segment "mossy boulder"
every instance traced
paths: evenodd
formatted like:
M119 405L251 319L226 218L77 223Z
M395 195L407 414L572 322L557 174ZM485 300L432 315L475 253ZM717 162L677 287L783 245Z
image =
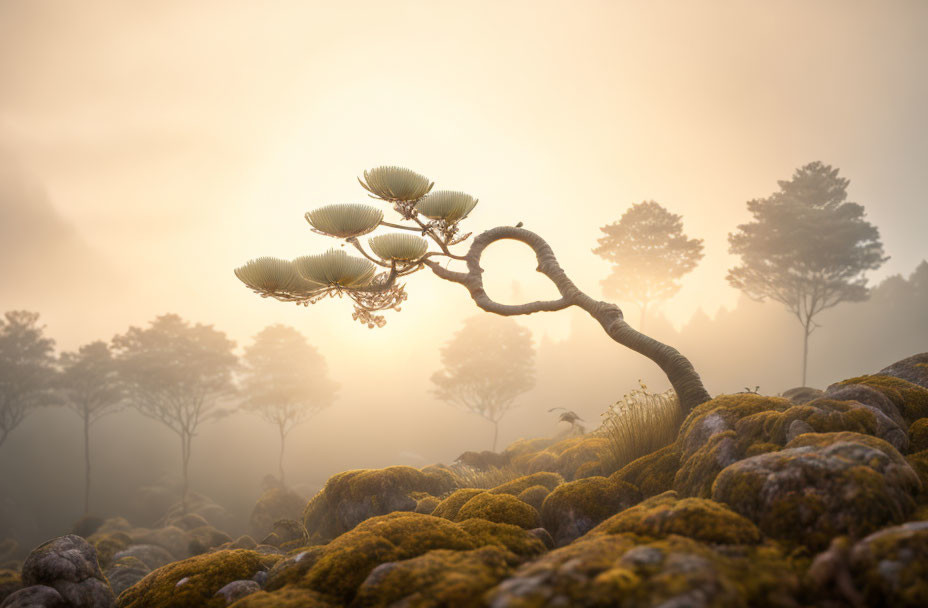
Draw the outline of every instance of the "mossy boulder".
M546 547L544 543L535 532L542 529L528 530L512 524L492 522L481 518L472 518L458 523L459 527L472 536L479 547L488 546L495 546L505 549L521 561L536 557L546 551Z
M919 521L881 530L868 536L854 545L850 555L850 570L857 587L867 604L872 606L883 605L898 608L914 608L928 606L928 521Z
M517 495L517 498L530 505L540 511L544 500L551 491L543 485L536 485L525 489Z
M847 431L879 437L903 451L909 443L903 420L888 415L880 408L860 401L820 398L798 406L785 399L745 393L718 397L695 408L682 426L678 445L681 451L681 464L674 477L673 488L684 495L707 498L711 496L712 485L721 470L741 459L777 450L804 433L830 433Z
M164 525L175 526L188 531L201 527L210 526L209 520L197 513L186 513L168 519Z
M566 479L570 480L580 478L579 472L583 467L589 468L588 463L597 462L608 447L609 441L604 437L589 435L580 437L559 454L552 470L560 473Z
M152 569L136 557L129 556L119 558L112 562L104 571L105 576L109 582L115 596L117 597L126 589L134 585L152 571Z
M509 494L513 496L517 496L526 489L536 485L541 485L551 490L564 482L564 478L556 472L544 471L523 476L510 481L490 489L489 492L495 494Z
M675 535L659 540L646 539L633 534L604 534L584 537L522 566L486 595L489 606L523 607L548 606L609 607L674 607L719 606L784 607L797 605L798 578L779 548L771 545L726 546L716 547Z
M450 489L448 479L407 466L394 466L382 469L366 469L347 471L336 475L329 479L323 489L306 506L302 519L313 543L326 542L353 528L366 519L398 511L415 511L418 502L411 494L419 491L433 495L440 494Z
M230 536L210 525L204 525L188 531L189 542L188 543L188 554L195 555L206 552L223 544L233 542Z
M473 518L479 518L498 523L505 523L515 525L527 529L537 528L541 525L540 515L535 508L509 494L496 494L484 492L474 496L461 507L454 519L458 522Z
M215 595L219 590L233 581L251 578L258 572L268 568L266 557L254 551L240 550L225 550L199 555L158 568L124 591L119 597L117 603L118 608L224 608L226 604L225 597Z
M54 589L67 602L74 608L104 608L114 605L114 595L98 563L94 547L84 539L75 535L67 535L50 540L32 551L24 562L21 575L24 587L37 586L46 586Z
M229 608L335 608L339 605L331 603L325 595L309 589L293 587L286 587L272 592L260 591L249 595L229 605Z
M680 467L682 453L676 442L658 450L649 455L643 456L629 463L611 475L610 478L630 483L639 489L643 497L648 497L663 493L672 488L675 476Z
M652 497L605 520L589 532L590 537L608 534L633 533L643 537L664 538L673 535L685 536L696 541L713 544L746 545L759 544L763 539L757 526L725 505L711 500L698 498L679 498L675 492L670 491Z
M581 536L607 518L641 501L641 494L637 488L621 480L603 477L590 477L558 485L545 499L541 511L543 525L551 534L557 546L566 544Z
M912 423L909 427L909 450L914 453L928 450L928 418L920 418Z
M417 499L416 508L413 510L418 513L427 514L431 514L442 501L439 498L429 495Z
M302 513L307 501L304 497L289 489L278 485L270 488L263 493L256 503L250 516L249 525L252 537L262 538L270 533L274 522L283 519L298 520L302 519Z
M928 389L928 352L924 352L898 361L879 371L879 375L892 376L901 379Z
M309 541L309 536L307 531L303 524L295 520L281 519L274 523L269 534L259 542L260 544L272 546L285 549L290 547L295 548L305 546Z
M907 423L911 423L920 418L928 417L928 388L891 375L876 374L862 376L846 380L830 387L826 391L826 395L833 395L843 387L853 387L857 385L872 389L880 393L888 399Z
M401 606L437 607L442 606L480 606L482 595L510 573L511 565L506 552L495 545L467 551L433 550L412 559L382 564L373 570L359 588L352 606L358 607Z
M712 489L712 498L727 505L752 521L768 536L815 550L824 550L833 537L844 534L859 538L884 526L902 522L915 508L915 497L922 485L909 464L891 445L872 436L845 432L821 434L808 433L799 436L783 450L751 457L732 464L719 474Z
M115 555L121 551L129 547L132 543L132 539L126 532L109 532L111 533L95 534L86 539L94 546L100 567L104 569L111 563Z
M474 488L463 488L454 491L436 506L431 515L444 518L452 521L456 519L458 513L463 505L476 495L484 493L485 490Z
M131 557L140 560L151 571L174 561L173 556L165 548L155 545L140 545L133 545L121 551L114 556L114 562L126 558Z

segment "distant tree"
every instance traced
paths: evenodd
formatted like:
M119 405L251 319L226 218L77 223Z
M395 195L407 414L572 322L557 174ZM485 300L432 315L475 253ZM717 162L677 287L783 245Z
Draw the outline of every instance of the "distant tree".
M738 226L738 231L729 234L730 252L741 257L741 264L731 269L727 276L729 283L756 300L772 299L783 304L797 317L803 329L802 386L806 384L809 335L818 327L814 320L819 313L842 302L863 301L869 296L864 272L880 267L886 260L877 228L864 220L864 206L846 200L849 181L838 176L839 170L817 161L796 170L791 180L778 182L780 190L767 198L748 201L747 206L755 218L752 222Z
M606 235L598 239L599 246L592 251L612 263L612 272L602 283L605 296L624 301L633 302L639 306L641 312L639 330L644 326L649 304L669 299L680 290L679 279L694 269L703 256L702 239L690 239L683 233L681 216L673 214L654 201L646 201L634 205L623 214L619 221L599 228Z
M280 437L279 468L280 481L284 481L283 459L286 437L294 427L310 418L333 402L337 391L337 384L329 378L325 361L316 349L307 342L305 337L294 328L278 324L267 327L255 336L253 344L246 349L243 357L244 373L241 384L244 408L255 413L268 422L276 426Z
M80 347L78 351L62 353L59 359L61 373L58 384L66 405L78 414L83 423L85 479L84 512L89 514L91 480L90 429L93 424L102 417L120 410L124 404L125 393L117 373L116 365L108 345L100 340Z
M56 372L53 352L54 340L44 336L44 327L38 324L39 314L27 311L8 311L0 321L0 446L4 443L9 434L19 425L30 411L37 407L57 404L57 399L53 391Z
M494 425L493 452L497 446L499 422L513 406L516 398L533 387L535 383L535 355L530 332L513 321L495 316L477 316L465 320L464 325L440 351L444 369L432 375L433 393L441 400L464 408L490 421Z
M180 437L182 452L182 501L186 512L189 482L188 471L192 441L201 423L219 418L230 412L220 407L221 400L234 392L232 374L237 364L237 357L233 354L234 343L223 333L205 324L190 325L175 313L158 316L146 329L132 327L124 334L112 339L118 365L119 376L125 385L129 402L144 415L160 421Z

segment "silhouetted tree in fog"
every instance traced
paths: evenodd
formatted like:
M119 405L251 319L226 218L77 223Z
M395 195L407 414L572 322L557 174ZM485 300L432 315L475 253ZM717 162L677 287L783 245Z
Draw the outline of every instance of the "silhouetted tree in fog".
M682 231L681 216L673 214L654 201L646 201L634 205L623 214L619 221L599 228L606 235L598 239L599 246L592 251L612 263L611 274L602 282L604 293L607 297L638 304L641 312L639 330L644 327L648 306L652 302L669 299L680 290L679 279L694 269L703 256L702 239L689 239Z
M499 420L513 407L516 398L533 387L535 383L535 355L530 332L513 321L495 316L478 316L465 320L464 326L441 350L441 359L444 369L432 375L432 381L436 386L433 392L439 399L462 407L483 417L494 425L493 452L497 445Z
M53 405L58 402L53 390L56 373L53 351L54 340L44 336L44 327L38 324L39 314L27 311L8 311L0 321L0 446L4 443L10 432L16 428L33 408L48 405Z
M58 384L66 405L79 415L83 423L85 477L84 514L89 513L91 479L90 438L90 428L94 422L106 415L120 410L124 404L124 391L118 376L114 359L108 345L101 341L96 341L81 347L77 352L64 352L59 358L61 373Z
M778 182L780 190L767 198L748 201L747 206L755 218L752 222L738 226L738 232L729 234L730 252L741 256L741 264L731 269L727 277L730 284L757 300L769 298L782 303L797 317L803 329L802 386L806 384L809 337L818 325L813 320L819 313L842 302L864 301L868 295L864 272L878 268L886 260L877 228L864 220L864 206L846 200L849 180L839 177L838 170L817 161L796 170L791 180Z
M157 317L146 329L132 327L123 335L113 338L113 346L118 363L119 376L125 384L130 403L144 415L160 421L177 434L181 440L182 468L182 499L185 512L189 485L188 470L192 441L200 424L226 415L230 411L219 407L222 398L230 396L234 389L232 373L237 364L237 358L233 352L234 344L224 333L204 324L190 325L174 313Z
M243 359L245 370L241 383L244 408L253 412L277 427L280 439L279 466L280 481L284 481L283 459L286 437L293 428L316 414L334 401L338 385L329 378L325 361L316 349L308 343L303 335L294 328L282 325L272 325L261 331L245 351Z
M563 310L576 306L591 316L611 339L641 354L660 367L679 396L684 413L711 398L690 361L677 350L630 327L618 305L594 300L578 288L561 268L550 246L541 236L522 227L523 223L492 228L476 236L464 254L451 251L471 236L460 227L479 201L461 191L432 191L434 183L422 175L401 167L383 166L365 172L360 184L374 198L389 205L402 223L386 222L381 208L362 204L338 204L323 206L305 214L315 233L345 240L365 257L350 256L344 249L332 249L324 253L299 257L291 261L268 257L257 258L234 270L237 277L258 295L307 306L333 296L347 296L354 304L353 318L373 328L386 323L381 311L398 310L407 297L401 278L427 268L438 278L462 285L479 308L505 317ZM481 259L487 247L500 240L516 240L532 248L538 262L534 269L544 274L558 290L559 298L507 306L492 299L484 288ZM382 234L368 239L370 254L357 238L381 227L412 232ZM464 262L466 270L455 270L448 266Z

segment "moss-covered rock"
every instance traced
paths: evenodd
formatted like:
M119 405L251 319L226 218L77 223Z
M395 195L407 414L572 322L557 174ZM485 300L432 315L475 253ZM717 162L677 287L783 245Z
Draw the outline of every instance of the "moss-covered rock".
M527 488L518 494L517 498L530 505L540 511L544 500L551 491L543 485L536 485Z
M580 477L579 470L590 463L598 461L602 455L608 448L609 441L603 437L591 435L582 437L564 450L558 456L553 470L560 473L566 479L576 479Z
M352 607L399 606L437 607L444 606L474 606L481 605L480 599L487 590L494 586L512 570L505 551L494 546L467 551L433 550L418 557L403 561L386 563L374 569L360 587Z
M183 530L189 531L201 527L210 526L210 524L205 517L197 513L186 513L167 519L164 525L175 526Z
M189 539L188 546L188 554L195 555L206 552L223 544L233 542L230 536L210 525L206 525L189 530L188 535Z
M67 535L50 540L34 549L24 562L21 575L24 587L37 586L46 586L54 589L67 602L74 608L106 608L114 605L114 595L97 561L95 548L81 537L74 535Z
M914 453L928 450L928 418L920 418L912 423L909 428L909 450Z
M250 578L268 567L265 557L254 551L242 550L224 550L196 556L164 566L150 573L119 596L117 603L118 608L223 608L227 605L224 598L215 594L223 587L233 581Z
M800 435L783 450L741 460L724 469L714 482L712 499L726 504L755 523L766 535L816 550L824 550L833 537L844 534L859 538L883 526L902 522L915 506L914 496L921 489L920 481L905 459L888 443L871 436L848 432Z
M252 511L249 521L250 534L256 538L262 538L270 533L274 523L280 519L301 520L304 507L306 506L306 499L295 492L277 484L265 491L257 501Z
M928 417L928 388L919 385L894 376L878 374L876 375L867 375L845 380L828 388L825 395L831 395L836 390L844 386L859 385L873 389L881 393L892 402L907 423L911 423L920 418Z
M518 496L521 492L530 487L537 485L541 485L550 490L552 490L564 481L563 477L556 472L544 471L520 477L495 487L488 491L495 494L509 494L513 496Z
M557 546L566 544L581 536L607 518L641 501L641 495L638 489L632 485L618 479L602 477L590 477L558 485L545 499L541 511L543 525L551 534Z
M261 540L260 544L269 545L280 548L291 546L295 548L305 546L309 541L309 536L307 531L303 524L297 521L286 519L282 519L275 522L269 534Z
M87 539L95 548L98 562L101 568L105 569L112 561L115 555L121 551L129 547L132 543L131 537L125 532L111 532L109 533L97 534L93 535Z
M489 593L487 599L489 605L522 608L541 606L613 607L630 608L662 606L673 607L705 606L784 607L797 605L798 581L787 560L775 546L759 545L714 547L675 535L659 540L644 539L633 534L604 534L586 537L524 565Z
M431 514L441 502L439 498L429 495L417 499L416 508L413 510L418 513L427 514Z
M126 589L135 584L147 575L152 569L140 560L131 556L117 559L110 564L104 571L105 576L109 582L115 596L117 597Z
M637 487L644 498L663 493L672 488L675 475L680 468L681 452L678 446L674 443L633 461L611 475L610 478L627 482Z
M459 522L472 518L481 518L492 522L512 524L527 529L537 528L541 525L540 515L535 508L509 494L496 494L486 492L475 495L460 508L454 520Z
M854 545L850 555L850 567L853 579L867 604L873 606L882 605L897 608L914 608L928 606L928 521L920 521L884 529L868 536Z
M885 368L879 372L880 375L893 376L928 389L928 352L924 352L898 361Z
M737 544L741 545L758 544L763 539L757 526L725 505L707 499L693 498L679 498L675 491L668 492L652 497L605 520L588 533L590 537L606 534L632 533L649 538L663 538L673 535L685 536L696 541L713 544Z
M399 511L415 511L417 500L410 495L415 492L425 492L433 495L441 493L445 483L434 474L427 474L415 468L406 466L394 466L382 469L365 469L348 471L335 475L328 480L323 490L307 503L302 520L314 543L326 542L353 528L367 518Z
M472 498L477 495L486 492L484 490L473 488L463 488L455 491L438 504L432 512L431 515L451 520L455 520L460 509L466 503Z
M521 527L510 524L493 522L479 518L472 518L458 523L459 527L472 536L478 546L496 546L506 549L508 553L514 555L521 561L533 558L545 552L546 546L535 533L535 530L527 530Z
M336 608L337 604L330 603L325 595L308 589L295 587L287 587L271 592L259 591L230 604L229 608Z

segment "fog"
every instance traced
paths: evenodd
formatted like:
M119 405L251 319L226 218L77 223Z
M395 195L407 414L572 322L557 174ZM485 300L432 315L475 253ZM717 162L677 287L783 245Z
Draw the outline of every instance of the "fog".
M877 289L867 303L842 304L823 314L811 344L808 384L819 388L928 349L928 294L924 168L928 162L928 76L920 59L928 55L928 5L917 2L579 2L158 2L0 2L0 310L36 310L59 352L115 336L167 312L213 326L236 341L238 354L262 328L277 322L295 327L324 355L331 375L341 386L336 402L290 435L285 462L293 487L308 497L333 474L351 468L453 461L462 451L489 449L493 430L485 420L436 400L428 378L440 368L439 349L476 309L463 288L421 271L408 280L409 301L378 330L353 322L348 301L326 300L306 308L255 297L231 270L257 255L289 258L325 250L331 243L310 231L302 213L325 203L369 201L355 179L367 168L392 164L410 167L436 181L436 188L467 191L481 200L464 225L469 232L520 222L547 239L573 282L597 299L610 266L592 253L602 225L616 221L631 204L652 198L682 217L686 234L704 240L705 257L651 321L647 332L690 356L712 395L756 387L771 395L800 384L801 329L780 304L752 302L727 285L728 234L750 218L745 201L770 195L800 165L822 159L851 180L848 199L863 204L891 259L868 277ZM668 383L653 364L609 340L592 318L565 310L517 319L535 337L538 381L500 425L500 443L563 431L550 407L568 407L594 427L602 411L641 380L662 391ZM1 532L29 545L68 530L82 512L82 439L77 416L62 407L33 411L0 448ZM178 438L158 423L128 409L104 419L93 428L94 513L146 519L141 486L178 481ZM229 530L242 530L265 475L277 471L276 431L252 415L241 413L203 426L192 447L191 485L229 510ZM524 246L495 244L483 258L489 293L503 302L546 298L555 293ZM629 305L625 315L634 325L638 310Z

